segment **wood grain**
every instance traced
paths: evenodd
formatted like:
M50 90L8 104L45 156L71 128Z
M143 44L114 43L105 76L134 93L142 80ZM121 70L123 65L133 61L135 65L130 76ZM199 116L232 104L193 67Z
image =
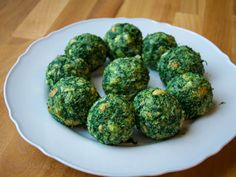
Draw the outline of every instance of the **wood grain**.
M20 37L24 38L33 39L37 38L45 34L51 25L62 11L64 7L65 7L69 0L60 0L62 1L54 0L49 0L51 1L46 0L42 0L38 2L38 3L32 10L24 20L17 28L13 34L14 37Z
M3 97L3 82L8 71L15 62L17 58L27 47L32 41L53 31L71 23L89 18L110 17L143 17L169 23L186 28L201 34L212 41L229 56L234 63L236 63L236 0L138 0L53 0L0 0L0 7L0 71L0 92L1 90L0 100L0 177L26 177L30 176L39 177L61 177L66 176L75 177L79 176L90 177L93 175L74 170L44 155L38 150L27 143L19 136L13 123L10 121ZM162 177L204 177L208 176L213 177L236 177L236 139L234 139L217 154L211 157L202 163L190 169L179 172L171 173L160 176Z

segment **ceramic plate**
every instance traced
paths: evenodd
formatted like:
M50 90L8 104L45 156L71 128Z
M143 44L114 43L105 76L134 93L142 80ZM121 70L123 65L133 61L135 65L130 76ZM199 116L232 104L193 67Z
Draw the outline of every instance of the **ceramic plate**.
M4 93L5 101L9 111L10 118L14 122L19 133L25 140L40 150L45 154L75 169L94 174L110 176L128 176L157 175L169 172L177 171L192 167L198 164L210 156L216 153L236 135L236 113L235 109L236 101L236 66L230 62L229 58L212 43L205 38L193 32L177 27L168 24L156 22L148 19L141 19L113 18L111 19L96 19L79 22L68 26L50 34L34 42L19 58L8 74L5 82ZM45 82L45 71L48 64L57 54L63 54L65 46L70 39L76 35L88 32L103 37L106 31L115 23L123 23L125 22L131 23L139 27L142 32L144 37L149 33L163 31L172 35L176 38L177 43L181 45L187 45L198 51L206 62L205 66L206 74L214 89L214 100L216 104L215 110L211 113L195 121L185 129L185 133L167 141L157 142L150 141L140 135L134 137L138 141L138 145L133 146L125 144L120 146L109 146L100 144L90 137L85 130L78 128L74 129L70 129L55 121L48 112L46 104L48 91ZM104 94L101 87L101 82L102 68L93 74L92 81L102 96ZM163 88L158 73L151 71L149 86ZM222 102L226 104L219 104Z

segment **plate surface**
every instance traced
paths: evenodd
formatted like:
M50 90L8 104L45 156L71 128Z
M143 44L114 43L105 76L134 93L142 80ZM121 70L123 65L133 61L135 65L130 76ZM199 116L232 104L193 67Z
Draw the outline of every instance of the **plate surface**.
M5 81L4 92L4 96L11 120L15 123L17 129L20 134L26 141L39 149L45 154L73 168L86 172L100 175L113 176L129 176L156 175L174 171L182 170L197 165L208 157L216 153L236 135L236 114L235 110L236 100L236 69L235 65L230 62L229 58L207 39L193 32L180 28L146 19L137 18L139 19L116 18L114 19L96 19L79 22L66 27L34 42L19 58L17 62L9 72ZM45 71L48 64L57 54L63 54L65 46L69 40L76 35L88 32L103 37L106 31L115 23L123 23L125 22L132 23L141 29L144 37L149 33L163 31L172 35L176 38L177 43L181 45L188 45L201 54L202 59L206 61L207 65L205 65L206 74L212 84L214 91L214 97L216 104L215 110L211 113L193 122L187 129L185 134L166 141L156 143L145 141L142 137L139 141L139 146L108 146L100 144L87 135L86 131L79 129L70 129L60 124L53 119L48 112L46 104L48 91L45 82ZM105 95L101 87L101 79L102 69L93 74L92 81L94 83L101 95ZM150 73L151 79L148 86L164 88L159 79L158 73L151 71ZM219 104L224 101L226 104Z

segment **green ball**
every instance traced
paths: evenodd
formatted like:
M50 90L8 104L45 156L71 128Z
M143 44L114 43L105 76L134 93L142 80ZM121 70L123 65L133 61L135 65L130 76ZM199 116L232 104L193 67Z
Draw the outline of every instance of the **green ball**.
M142 57L145 63L145 65L154 70L157 70L159 61L162 54L166 52L168 50L172 48L177 46L176 42L174 37L163 32L155 32L157 33L153 33L146 36L143 41L143 46Z
M187 118L195 118L203 115L210 111L213 106L213 94L211 85L207 79L197 74L191 73L186 73L184 74L176 77L169 82L168 81L167 87L167 91L178 99L182 106L187 116Z
M104 39L109 49L109 56L110 60L113 60L117 58L132 57L137 55L141 55L142 51L142 34L140 30L135 26L131 24L127 23L120 23L113 25L111 29L105 34L105 38Z
M137 56L137 57L124 58L120 58L115 60L108 65L105 69L103 74L103 78L102 85L104 90L106 94L115 94L127 97L127 99L131 99L140 91L146 88L148 84L149 78L149 73L147 68L145 67L141 58Z
M184 118L182 109L180 103L171 95L167 91L157 88L150 88L142 91L138 93L134 99L133 104L135 109L136 119L136 123L137 127L142 133L151 138L157 140L161 140L166 139L172 137L177 134L180 130L182 126Z
M69 41L68 45L66 46L65 53L69 56L73 58L82 58L86 61L89 66L91 71L93 71L103 65L106 59L107 49L105 42L99 37L95 35L87 33L86 33L75 37Z
M194 51L194 50L187 46L178 46L180 47L173 48L168 51L162 55L158 65L158 69L159 73L161 79L165 85L173 78L176 76L183 74L187 72L198 73L196 74L203 75L204 73L204 68L200 54Z
M107 144L115 145L120 143L125 142L131 137L135 123L135 116L133 112L133 108L131 104L130 104L125 100L115 95L107 95L94 103L89 112L87 123L88 130L91 135L97 139L100 143Z
M99 98L99 94L97 93L96 89L90 82L85 79L81 77L69 76L71 77L66 77L61 79L57 82L49 93L47 105L48 105L48 110L53 116L56 120L62 123L67 126L70 126L85 125L86 123L88 112L93 103Z
M89 78L89 74L90 74L88 65L87 64L84 60L80 58L70 59L68 56L64 55L59 55L51 62L49 64L46 71L46 81L49 87L50 88L51 88L63 77L74 76L83 77L87 79Z
M181 128L183 123L184 117L182 108L180 104L177 99L176 99L166 91L158 88L148 88L138 93L134 99L133 103L135 111L136 117L136 123L137 127L142 133L151 138L157 140L161 140L169 138L177 134Z

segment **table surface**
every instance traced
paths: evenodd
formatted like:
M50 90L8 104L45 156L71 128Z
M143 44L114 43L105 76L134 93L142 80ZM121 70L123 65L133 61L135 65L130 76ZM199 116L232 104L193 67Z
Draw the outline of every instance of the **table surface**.
M37 0L0 0L0 7L0 92L1 90L0 100L0 177L25 177L32 176L36 177L63 176L68 176L72 177L79 176L94 176L78 171L74 170L42 154L39 150L25 142L18 134L15 127L9 118L3 96L3 84L7 73L15 62L17 58L29 45L34 40L64 26L81 20L93 18L108 17L144 17L186 28L196 32L204 36L215 43L222 51L229 55L232 61L236 64L236 0L135 0ZM197 177L201 176L222 177L236 177L236 137L217 154L211 157L195 167L180 172L176 172L163 175L160 177Z

